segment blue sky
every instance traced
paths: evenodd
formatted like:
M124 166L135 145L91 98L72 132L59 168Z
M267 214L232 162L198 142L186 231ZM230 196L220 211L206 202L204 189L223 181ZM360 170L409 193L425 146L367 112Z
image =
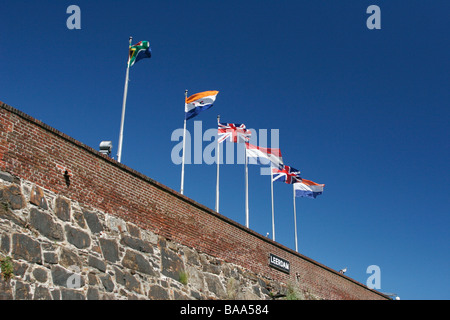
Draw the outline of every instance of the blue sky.
M202 122L203 130L215 128L218 113L224 122L243 123L257 131L279 129L279 144L285 163L301 170L303 177L326 185L324 194L316 199L297 198L299 252L336 270L347 267L347 275L364 284L369 276L367 266L378 265L381 270L381 292L396 293L403 299L450 299L449 173L449 59L450 53L448 15L449 1L350 0L346 1L133 1L8 1L0 4L0 100L97 149L101 140L113 140L115 156L117 150L129 35L134 41L149 40L154 56L131 67L122 159L124 164L178 191L180 187L181 166L173 164L171 153L179 141L170 141L173 131L183 127L184 90L191 94L208 90L220 90L215 106L195 119ZM249 166L250 228L263 235L271 231L270 177L260 175L259 166ZM241 224L245 223L244 200L244 165L221 165L221 213ZM215 207L216 165L186 165L185 195L211 208ZM288 184L274 183L276 241L294 250L292 189ZM81 30L68 30L66 8L73 3L81 8ZM373 3L381 8L381 30L368 30L366 8ZM192 119L187 128L193 133Z

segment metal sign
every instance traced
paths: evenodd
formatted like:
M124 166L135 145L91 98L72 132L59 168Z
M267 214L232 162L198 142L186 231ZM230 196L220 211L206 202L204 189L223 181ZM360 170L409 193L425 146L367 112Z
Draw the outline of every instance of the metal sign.
M281 271L289 274L290 272L290 262L284 259L272 254L269 254L269 266L270 266Z

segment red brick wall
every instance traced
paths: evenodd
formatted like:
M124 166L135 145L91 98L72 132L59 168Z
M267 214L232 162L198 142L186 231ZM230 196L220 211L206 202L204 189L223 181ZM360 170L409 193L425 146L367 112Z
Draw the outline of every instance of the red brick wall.
M7 105L0 102L0 169L72 199L90 207L112 214L181 244L193 247L200 251L239 265L270 278L287 283L296 281L311 293L326 299L385 299L388 298L343 275L262 236L161 184L103 155L89 147L31 117ZM290 261L291 265L291 274L287 275L268 266L269 252ZM64 174L67 170L69 185Z

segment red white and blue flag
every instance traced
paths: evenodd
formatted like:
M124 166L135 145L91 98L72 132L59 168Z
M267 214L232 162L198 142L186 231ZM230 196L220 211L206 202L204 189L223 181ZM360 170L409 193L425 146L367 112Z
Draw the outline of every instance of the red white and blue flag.
M246 145L246 156L249 160L248 164L254 164L267 165L271 164L271 166L279 168L283 168L283 162L280 149L276 148L265 148L253 145L247 142Z
M282 170L277 168L272 168L273 181L277 181L284 182L288 184L291 184L302 181L300 174L301 172L298 170L289 166L283 166Z
M318 184L309 180L303 179L302 178L302 182L294 183L295 197L302 197L315 198L323 193L323 190L325 185L323 184Z
M218 143L221 143L226 140L229 139L230 142L238 143L241 142L249 142L251 135L251 131L247 129L245 125L243 124L221 123L218 123Z

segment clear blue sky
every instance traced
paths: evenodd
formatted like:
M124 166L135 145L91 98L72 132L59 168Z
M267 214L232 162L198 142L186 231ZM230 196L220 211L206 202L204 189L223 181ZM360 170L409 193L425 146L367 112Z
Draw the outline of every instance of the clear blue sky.
M297 198L299 252L336 270L347 267L347 275L365 284L369 265L381 267L381 292L396 293L403 299L450 299L450 282L449 121L450 55L448 14L450 1L351 0L347 1L215 1L5 1L0 4L0 100L97 149L101 140L113 140L115 156L117 149L129 37L150 41L153 52L152 59L141 61L131 68L122 163L178 191L180 187L181 166L172 163L171 152L178 142L171 141L172 131L183 127L184 91L188 88L190 94L208 90L220 90L215 106L195 119L201 121L204 130L215 127L217 114L226 122L245 123L250 129L279 129L281 150L285 163L301 170L304 178L326 184L324 194L315 200ZM259 175L259 166L251 166L249 170L250 202L250 228L263 235L271 231L270 177ZM244 165L221 165L221 213L244 225ZM186 165L185 195L214 209L216 174L216 165ZM276 241L294 250L292 190L288 184L275 183ZM68 30L66 8L73 3L81 8L81 30ZM381 8L381 30L368 30L366 8L373 3ZM191 119L187 127L192 133L194 123Z

